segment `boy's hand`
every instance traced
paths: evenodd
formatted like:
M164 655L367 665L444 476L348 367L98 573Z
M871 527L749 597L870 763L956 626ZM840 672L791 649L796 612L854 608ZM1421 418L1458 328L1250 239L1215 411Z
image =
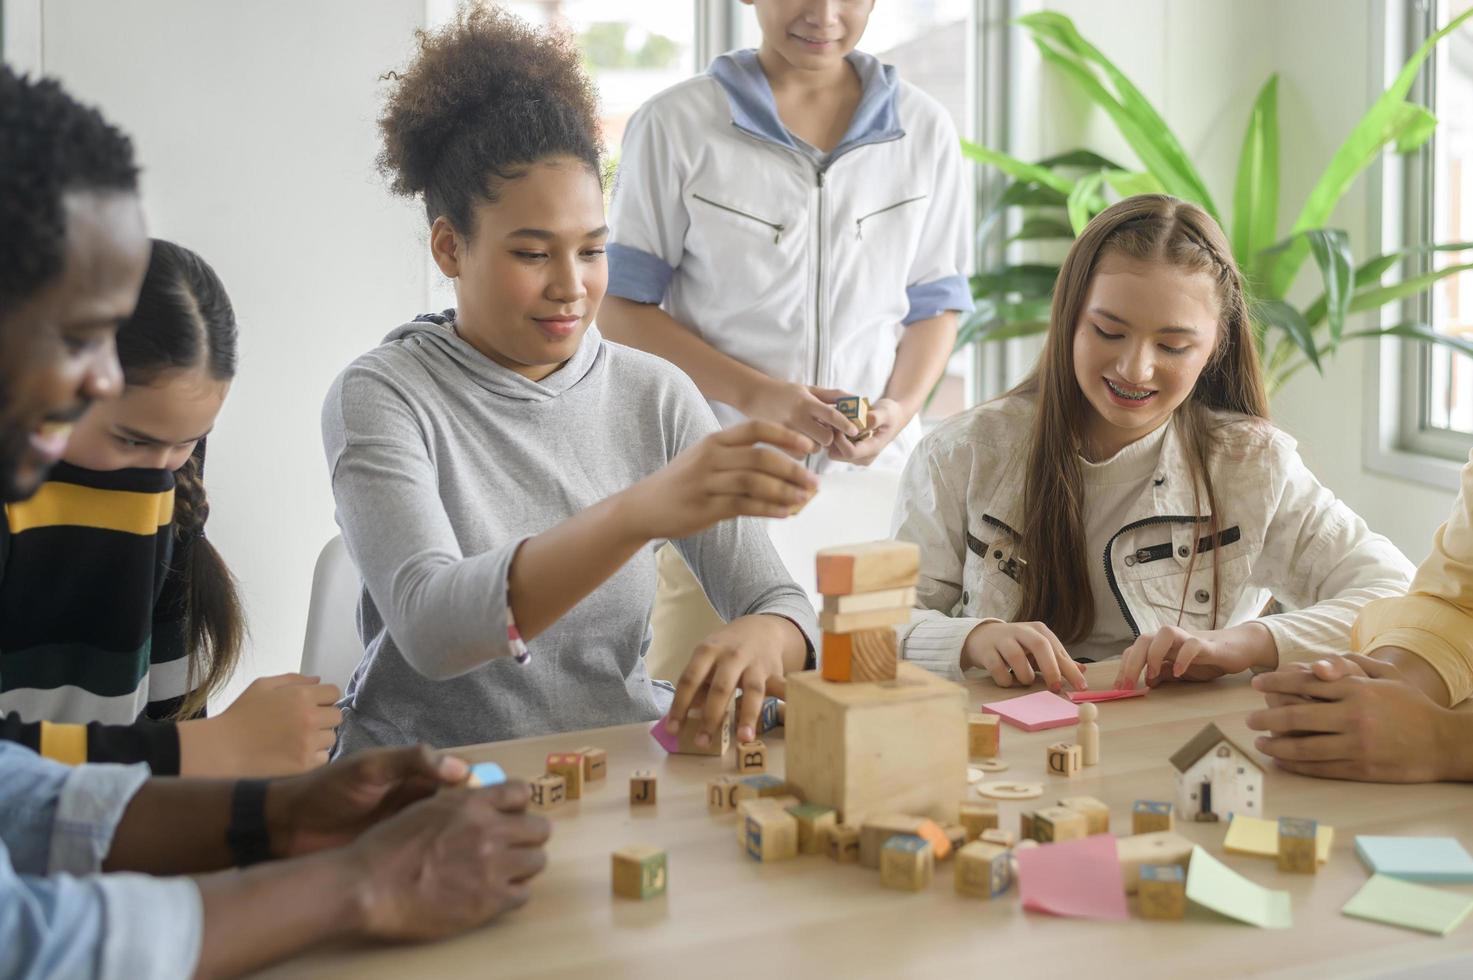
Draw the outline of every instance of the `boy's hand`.
M630 528L645 540L682 538L702 531L721 521L738 516L781 518L794 515L810 501L818 489L818 478L785 453L802 456L814 450L813 444L803 436L774 423L751 421L711 435L681 452L670 463L620 494Z
M834 407L833 402L848 393L832 389L814 388L797 383L769 380L755 388L739 408L751 418L773 422L806 436L820 447L830 446L837 433L858 437L860 429Z
M667 728L674 734L685 721L688 710L700 699L703 711L702 730L695 742L704 747L719 737L719 729L729 704L739 689L743 692L737 723L737 741L744 742L754 740L764 695L783 697L785 693L783 650L792 644L795 635L803 643L801 632L792 622L780 616L758 614L738 618L712 634L698 646L679 679L673 703L667 717Z
M903 407L893 399L883 398L870 405L867 427L857 441L837 432L828 449L828 455L832 459L866 467L887 447L910 420Z

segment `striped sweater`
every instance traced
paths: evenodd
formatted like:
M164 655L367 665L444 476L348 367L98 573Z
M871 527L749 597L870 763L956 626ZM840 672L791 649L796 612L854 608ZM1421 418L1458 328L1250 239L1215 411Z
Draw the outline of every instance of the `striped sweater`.
M170 719L188 690L183 569L187 543L173 541L174 475L169 471L137 469L100 472L60 463L33 498L6 506L0 561L0 738L20 742L60 762L147 762L157 774L178 774L179 734Z

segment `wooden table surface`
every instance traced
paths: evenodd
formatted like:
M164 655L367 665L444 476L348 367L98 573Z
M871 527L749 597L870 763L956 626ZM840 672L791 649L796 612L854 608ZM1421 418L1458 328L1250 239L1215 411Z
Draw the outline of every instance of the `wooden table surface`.
M1257 883L1291 892L1294 922L1291 930L1260 930L1192 906L1182 922L1072 920L1022 911L1016 886L992 901L960 896L953 891L951 861L940 863L931 889L918 895L883 888L877 872L815 855L765 865L748 858L735 840L735 815L710 816L703 796L708 778L732 770L732 760L666 755L647 733L647 723L479 746L461 753L473 761L495 760L517 777L539 774L547 753L595 743L609 751L609 777L550 814L554 827L547 870L536 880L532 902L497 923L454 940L422 946L341 948L319 952L262 974L273 978L588 977L986 976L1193 977L1260 975L1325 978L1351 976L1473 977L1473 920L1443 938L1345 917L1338 911L1369 877L1353 850L1356 834L1451 835L1473 850L1473 785L1398 786L1315 780L1268 768L1264 816L1309 816L1336 829L1331 859L1315 876L1279 873L1272 860L1223 853L1224 824L1177 823L1179 831ZM1253 742L1241 719L1263 702L1241 676L1212 684L1167 686L1144 698L1100 704L1101 763L1071 778L1045 774L1045 744L1073 738L1073 728L1027 734L1004 724L1001 756L1011 767L1002 777L1045 782L1040 800L999 803L1002 826L1016 831L1019 811L1072 795L1094 795L1112 806L1112 832L1130 834L1130 803L1139 798L1172 800L1175 780L1167 757L1209 720L1249 749ZM611 895L610 853L637 842L668 849L669 893L643 903ZM628 773L653 768L659 776L657 807L629 807ZM974 681L968 694L970 706L1016 694ZM769 773L783 773L781 729L763 736L770 749ZM1106 684L1112 665L1091 668L1092 685ZM1473 896L1473 885L1453 888Z

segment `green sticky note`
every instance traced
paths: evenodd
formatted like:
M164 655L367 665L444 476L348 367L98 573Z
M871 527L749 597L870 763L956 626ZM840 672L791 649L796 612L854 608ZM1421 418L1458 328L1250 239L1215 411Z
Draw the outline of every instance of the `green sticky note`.
M1262 928L1285 929L1292 926L1290 895L1286 892L1264 888L1241 876L1197 846L1193 850L1190 860L1185 896L1191 901L1224 915Z
M1473 898L1405 881L1382 874L1375 874L1342 909L1342 914L1444 936L1460 924L1473 910Z

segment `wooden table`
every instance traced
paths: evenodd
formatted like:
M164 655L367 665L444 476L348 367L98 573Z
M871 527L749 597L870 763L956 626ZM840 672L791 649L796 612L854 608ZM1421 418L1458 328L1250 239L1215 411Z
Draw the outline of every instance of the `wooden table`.
M1223 854L1224 825L1177 823L1180 832L1259 884L1290 891L1295 925L1290 931L1259 930L1192 906L1183 922L1073 920L1022 912L1016 886L995 900L955 895L950 862L941 863L931 890L916 895L882 888L878 872L812 855L763 866L746 857L735 839L735 816L709 816L704 797L705 781L733 766L710 758L665 755L640 724L468 748L466 759L499 761L512 775L536 775L547 753L597 743L609 753L609 778L550 814L554 824L547 871L537 880L532 902L494 925L457 939L420 947L332 949L269 971L270 978L613 977L963 976L1194 977L1257 975L1324 978L1413 972L1418 977L1473 976L1473 921L1444 939L1345 917L1338 911L1369 876L1353 852L1356 834L1453 835L1473 849L1473 787L1463 785L1392 786L1316 780L1268 768L1264 814L1312 817L1336 829L1331 860L1314 876L1278 873L1273 860ZM1017 812L1070 795L1094 795L1112 806L1112 832L1128 835L1132 800L1173 798L1174 778L1167 757L1209 720L1250 749L1253 742L1241 719L1263 701L1240 676L1212 684L1167 686L1144 698L1100 705L1102 763L1071 779L1045 774L1044 746L1072 736L1072 728L1028 734L1004 725L1001 756L1012 766L1003 777L1046 782L1041 800L1000 804L1003 827L1017 829ZM668 849L670 880L668 895L645 903L611 896L610 853L635 842ZM627 775L637 768L653 768L659 776L657 807L630 808ZM781 730L765 735L770 751L769 772L783 773ZM974 681L970 704L1017 694ZM1092 685L1104 685L1110 664L1091 668Z

